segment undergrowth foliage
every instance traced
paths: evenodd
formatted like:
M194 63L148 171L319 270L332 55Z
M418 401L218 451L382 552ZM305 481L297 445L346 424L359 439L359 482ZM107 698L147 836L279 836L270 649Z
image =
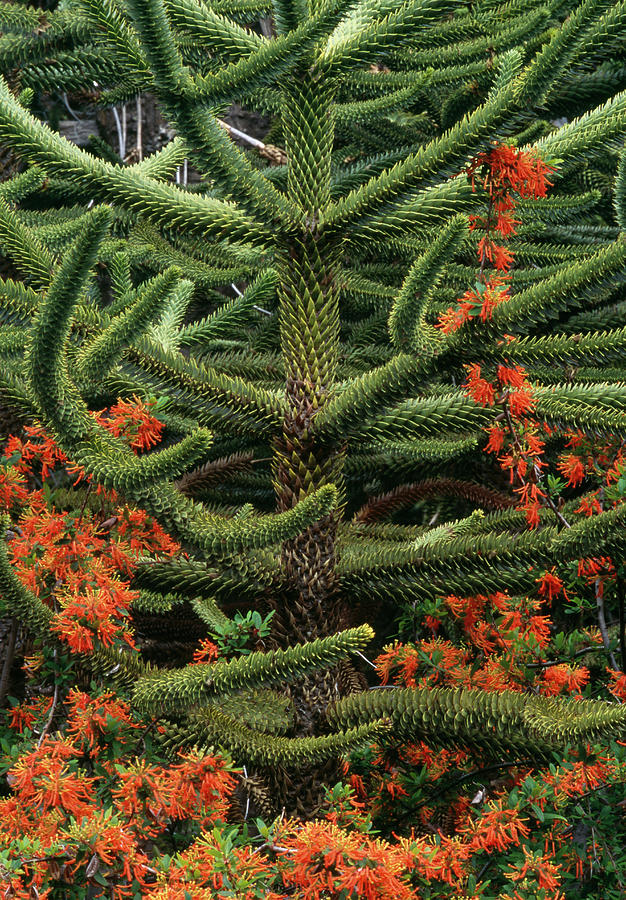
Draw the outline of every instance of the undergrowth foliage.
M593 884L594 865L607 885L621 880L620 836L610 841L595 799L620 796L626 776L625 745L571 747L540 767L541 747L532 744L532 730L515 730L494 765L475 747L439 749L424 740L371 744L345 760L342 784L329 791L318 821L248 819L245 824L229 825L249 776L216 749L163 754L163 725L131 712L129 685L106 689L113 670L94 680L83 663L118 645L139 654L128 610L137 595L128 580L145 552L167 561L182 553L149 516L124 504L114 491L96 488L83 473L69 472L66 458L40 426L26 427L23 437L7 440L3 469L3 506L12 513L9 558L19 579L48 612L47 626L60 640L32 638L22 663L24 700L11 699L0 735L9 795L0 801L3 830L0 858L8 897L102 896L164 898L289 897L439 897L560 898L566 886ZM599 629L588 626L556 634L552 614L562 596L574 609L584 603L589 581L603 565L602 591L614 589L616 576L608 560L582 560L570 582L549 570L539 576L532 596L513 598L506 594L443 597L425 616L421 627L431 635L418 641L389 644L375 661L381 686L435 691L442 686L579 698L587 692L595 655L604 649ZM249 615L236 617L239 629L219 630L199 640L190 665L202 666L251 652L245 645L267 636L269 625ZM138 451L158 440L161 424L140 400L98 413L102 421ZM619 451L584 443L584 462L603 483L612 484ZM605 665L607 691L624 700L624 674ZM572 809L590 837L591 843L571 841ZM553 654L574 660L582 654L587 665L560 664ZM53 486L60 473L73 481L72 488ZM438 744L445 737L440 729L429 732ZM571 454L563 453L559 464L570 464Z
M83 898L459 898L533 900L623 895L626 698L624 388L626 176L624 71L613 62L623 48L624 3L583 2L450 4L447 0L205 3L194 0L73 0L50 12L0 3L0 137L19 161L18 174L0 184L0 398L6 429L1 472L0 610L7 623L0 688L2 767L0 866L6 897ZM66 142L39 118L51 89L110 106L153 91L178 137L146 160L120 159L96 141L89 152ZM222 116L233 101L265 114L271 124L266 141L238 148ZM199 180L180 183L190 165Z

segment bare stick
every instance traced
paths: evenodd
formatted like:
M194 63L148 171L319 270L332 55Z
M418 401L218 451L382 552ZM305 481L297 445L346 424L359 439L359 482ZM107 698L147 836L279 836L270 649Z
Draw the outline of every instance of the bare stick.
M142 135L142 103L141 94L139 94L136 99L136 149L138 162L141 162L143 158Z
M127 136L127 113L126 104L122 104L121 122L122 124L123 146L123 153L119 153L124 161L126 156Z
M118 154L123 160L125 156L125 145L122 125L117 107L112 107L112 111L115 122L118 140Z
M222 120L218 119L218 123L234 137L236 137L260 149L263 149L267 146L261 141L235 128Z
M265 309L257 305L253 304L252 308L266 315L271 316L274 314L270 311ZM243 296L242 292L240 291L234 283L231 283L231 287L234 291L239 297Z
M284 150L270 144L267 144L243 132L227 123L222 120L218 119L218 123L233 137L240 139L258 149L259 154L267 158L272 165L284 165L287 161L287 156Z
M594 583L596 599L596 603L598 623L604 647L607 652L611 666L614 670L618 669L617 661L613 653L610 649L610 639L608 633L604 612L604 600L602 591L600 585L600 580L596 579Z

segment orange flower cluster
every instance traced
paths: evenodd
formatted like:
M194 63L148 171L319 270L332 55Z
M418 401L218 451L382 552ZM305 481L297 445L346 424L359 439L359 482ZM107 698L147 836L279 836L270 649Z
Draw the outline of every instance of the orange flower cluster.
M283 884L298 888L309 900L324 900L328 897L351 896L375 900L386 897L402 900L418 900L418 895L407 883L407 876L413 864L412 856L402 844L396 845L355 832L349 833L328 822L308 822L284 837L282 842L286 859L281 866Z
M488 232L492 229L504 237L515 233L515 226L520 223L512 216L515 206L515 194L522 198L539 198L547 196L547 190L552 184L548 177L556 171L555 167L544 162L536 152L523 150L503 144L495 144L490 151L478 153L466 170L475 191L477 180L490 197L490 207L488 219L478 216L471 216L471 227L483 229Z
M484 451L496 454L501 468L509 473L510 481L519 497L521 507L525 510L528 523L531 528L539 526L539 511L546 501L547 495L541 486L541 471L545 464L541 459L545 444L539 436L539 423L530 417L535 405L532 386L528 379L526 371L520 366L497 365L495 380L489 381L482 376L481 366L474 364L466 367L468 374L465 386L465 394L481 405L500 408L497 422L485 429L490 437Z
M544 670L540 689L541 693L551 696L559 695L563 690L569 695L576 695L580 696L580 690L589 680L589 669L583 666L575 668L567 664L558 664L547 668Z
M595 587L598 597L603 597L606 584L611 584L615 581L616 573L615 565L610 557L581 558L578 562L577 571L578 577L585 580L586 583Z
M224 826L236 781L228 762L213 754L189 753L170 765L161 758L144 723L132 719L128 703L110 690L90 694L62 680L54 700L27 687L27 699L10 710L5 719L22 748L18 759L7 762L10 796L0 799L0 856L17 864L4 878L12 898L97 897L160 900L262 900L352 898L482 897L489 886L474 875L484 870L484 855L500 855L497 868L503 898L562 900L562 880L582 864L572 850L562 806L570 799L626 777L626 763L604 757L579 759L541 773L535 783L519 762L501 778L467 794L449 789L475 775L476 754L463 749L435 750L423 742L365 749L346 775L358 796L342 794L324 818L312 823L280 822L254 844L246 831ZM180 549L144 512L126 507L104 491L94 505L81 495L82 509L68 513L55 508L54 491L28 490L34 472L70 465L41 429L33 429L23 441L12 440L0 492L14 522L10 551L19 578L54 610L53 630L70 650L82 653L116 642L133 646L128 614L135 596L128 579L140 554L171 556ZM556 623L559 597L567 601L574 590L554 568L536 577L536 597L511 597L504 592L466 596L449 595L431 604L424 620L429 638L388 646L375 662L383 683L416 687L461 686L475 690L511 690L577 697L589 681L589 669L553 660L556 627L544 608L552 606ZM489 380L478 366L470 367L466 389L475 402L500 409L501 417L490 431L488 450L497 454L516 488L534 483L542 446L530 419L534 406L533 391L523 368L501 364ZM580 462L587 477L600 477L608 487L621 478L621 442L601 444L573 434L566 450ZM600 590L617 575L611 558L581 559L577 575ZM402 823L404 835L419 824L430 835L382 840L372 828L384 820ZM50 655L37 650L28 661L28 685L50 665ZM617 699L626 700L626 675L610 668L608 689ZM194 653L194 663L214 662L219 652L213 641L203 640ZM135 450L146 449L157 433L147 421L145 432L137 425ZM572 654L601 638L580 628L581 642L556 652ZM447 804L448 833L436 818Z
M436 616L452 637L459 636L463 647L443 637L421 640L413 644L395 643L386 647L375 662L382 683L411 687L448 686L497 691L524 691L530 687L548 693L568 692L576 695L584 683L584 670L562 672L556 665L554 674L535 675L529 664L536 668L546 657L553 631L552 618L540 611L548 595L541 589L547 584L554 586L550 572L539 580L538 597L513 598L504 592L464 597L449 595L442 600Z
M128 705L109 692L95 697L74 689L67 695L66 735L53 738L47 735L31 751L23 753L7 774L12 796L0 800L0 817L3 823L0 851L25 838L37 843L37 859L23 866L10 882L12 892L8 896L47 896L53 884L70 885L78 881L92 888L93 897L103 895L94 888L104 884L105 896L121 900L141 888L148 890L152 868L147 854L149 842L164 832L173 822L189 821L207 829L225 817L236 780L226 761L218 756L189 753L172 765L148 764L136 758L143 727L130 716ZM18 715L11 718L19 729L28 727Z
M524 861L523 866L507 873L511 881L515 882L523 880L531 875L539 888L556 892L551 895L552 900L560 900L564 895L558 889L560 883L558 873L561 866L553 863L542 854L531 852L523 845ZM523 899L516 891L512 897Z
M606 669L610 676L611 680L608 689L612 695L619 699L622 703L626 702L626 674L608 667Z
M538 595L547 599L551 603L554 598L562 594L567 600L567 594L564 589L563 581L555 572L554 566L550 572L546 571L540 578L536 580L539 586L538 591Z
M601 513L607 501L614 504L613 493L614 486L619 482L626 468L626 458L624 441L617 436L609 440L592 438L580 431L569 431L564 434L567 439L564 451L560 455L557 464L557 469L564 478L568 486L577 487L587 479L594 478L601 483L598 488L581 498L579 506L576 511L588 517Z
M468 290L455 306L449 308L439 317L438 326L446 335L455 331L471 319L491 320L493 309L510 299L507 282L509 270L514 260L513 252L493 238L496 233L503 239L515 234L520 220L513 216L517 197L528 198L545 197L550 184L549 175L555 171L554 167L542 161L537 154L498 143L490 151L479 153L465 170L475 191L477 182L488 194L488 206L486 215L470 215L470 230L482 232L477 248L480 267L480 274L475 289ZM488 264L496 271L484 274Z
M217 645L208 639L201 639L198 646L194 651L192 660L193 664L201 664L212 663L216 661L219 655L219 649Z
M26 438L10 437L4 455L19 480L10 494L0 495L15 518L14 535L9 545L10 558L22 583L55 610L52 629L75 653L91 653L97 644L108 647L115 643L134 647L128 613L139 592L130 589L126 579L131 575L136 559L145 554L170 557L181 549L146 512L120 504L114 492L99 490L103 512L95 513L86 506L90 484L78 515L54 509L54 495L41 489L28 491L21 487L32 480L37 468L45 479L58 466L70 467L67 458L39 425L26 428ZM113 415L105 424L123 436L122 424L129 422L131 444L141 439L142 446L148 446L160 430L143 404L138 401L135 405L124 402L111 408ZM112 507L113 516L104 514L106 506Z
M440 315L437 325L446 335L455 331L468 321L477 318L484 322L489 321L495 308L510 299L509 287L502 275L491 274L487 280L477 282L475 289L468 289L457 302L456 306L450 307Z
M511 809L503 808L497 801L491 801L485 805L477 818L468 820L465 825L459 828L459 832L468 839L470 846L473 850L491 851L495 849L499 851L505 850L512 844L519 844L521 837L527 837L529 833L529 828L517 809Z
M107 410L94 414L97 422L117 437L122 437L135 452L150 450L160 442L165 426L150 412L154 405L154 401L145 402L136 396L129 400L119 400Z

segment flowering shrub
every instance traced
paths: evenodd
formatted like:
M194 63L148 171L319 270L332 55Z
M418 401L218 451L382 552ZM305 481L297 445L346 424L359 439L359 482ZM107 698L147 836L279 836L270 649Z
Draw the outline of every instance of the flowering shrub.
M227 825L240 773L222 755L190 752L172 761L163 756L154 722L134 718L124 694L93 681L81 688L77 656L120 640L134 648L129 609L135 594L128 585L134 559L144 551L167 556L181 551L154 523L109 493L94 494L97 504L88 504L81 480L72 489L81 506L70 513L57 509L48 481L62 463L57 450L40 429L30 429L25 440L11 439L4 455L25 486L46 465L44 486L14 493L4 502L14 520L10 551L21 580L56 610L52 626L68 653L36 645L24 663L26 698L13 701L0 732L9 795L0 800L0 860L7 897L129 897L175 900L236 897L369 898L473 897L550 900L583 895L598 868L619 891L621 856L598 818L626 781L626 753L616 744L608 755L592 747L573 748L557 763L538 770L533 759L491 765L462 749L432 749L423 741L394 748L375 744L346 761L346 787L332 790L325 815L316 822L276 821ZM615 590L616 570L608 560L582 560L575 572L537 572L535 595L519 598L504 593L443 597L422 619L422 639L389 645L375 660L381 686L463 686L475 690L535 691L548 695L589 696L591 663L603 636L583 618L577 630L555 631L567 608L584 609L586 590ZM621 447L611 444L599 446L573 434L561 461L574 453L584 467L584 477L615 485L620 476ZM243 651L219 635L220 645L203 638L194 655L194 663L212 663L223 653ZM522 372L499 372L493 392L529 390ZM624 700L624 674L617 668L604 667L606 692ZM573 821L585 837L580 843L572 843ZM622 824L611 820L611 830L619 835ZM594 514L583 505L576 515Z
M345 759L345 782L328 791L328 806L316 821L263 821L242 810L237 793L249 777L216 750L192 750L171 760L164 752L158 722L133 715L123 687L85 674L84 657L120 646L137 655L142 640L134 632L132 608L140 596L130 582L140 556L170 558L184 552L149 515L91 483L37 424L7 442L0 471L0 508L11 516L9 556L17 576L50 610L52 643L28 641L23 657L23 680L0 725L0 766L8 787L0 798L0 870L7 898L147 898L151 900L207 900L211 898L339 898L484 898L488 900L549 900L593 896L600 877L608 899L623 897L626 835L620 796L626 777L624 745L571 747L552 763L507 758L494 765L461 747L433 748L423 741L392 747L381 740ZM459 687L475 691L510 691L576 698L599 695L626 701L626 638L608 632L602 609L606 599L624 604L620 562L604 556L532 573L536 589L521 597L505 592L443 596L399 623L399 639L385 647L374 662L381 689ZM623 442L571 431L563 452L550 454L551 429L538 417L536 393L523 366L468 364L464 391L477 405L498 409L496 424L487 429L485 452L495 457L533 530L549 515L563 528L577 517L591 517L623 500L626 490ZM516 233L515 197L545 197L552 168L534 155L499 144L470 163L467 177L489 195L485 216L471 216L470 229L478 234L478 284L440 317L439 328L450 334L475 317L487 322L498 305L507 302L512 252L496 240ZM151 450L165 433L152 402L132 398L92 415L138 454ZM197 644L191 661L198 666L249 653L257 640L270 634L269 618L254 612L239 614Z

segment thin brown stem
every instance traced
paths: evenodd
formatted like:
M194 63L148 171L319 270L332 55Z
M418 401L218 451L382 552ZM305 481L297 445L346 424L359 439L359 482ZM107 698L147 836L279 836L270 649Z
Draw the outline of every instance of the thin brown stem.
M76 527L81 524L82 519L86 506L88 500L92 489L92 483L90 482L87 487L84 499L80 509L78 519L76 523Z
M8 693L10 681L10 674L14 659L18 628L17 618L12 618L8 635L6 641L6 645L4 658L0 680L0 708L3 707L5 699Z
M52 703L49 714L38 740L37 746L40 748L51 727L56 711L56 707L58 702L59 692L58 680L55 685ZM54 659L57 660L57 651L55 647L54 654Z

